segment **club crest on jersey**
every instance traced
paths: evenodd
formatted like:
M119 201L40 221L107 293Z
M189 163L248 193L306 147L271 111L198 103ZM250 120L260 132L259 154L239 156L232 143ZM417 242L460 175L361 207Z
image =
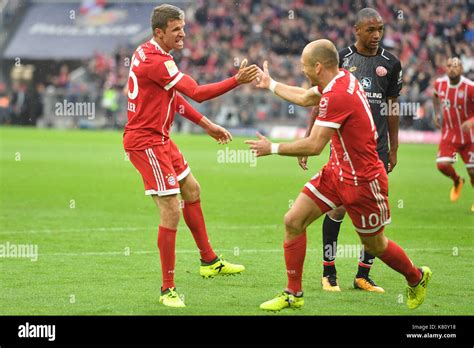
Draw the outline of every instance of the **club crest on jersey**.
M386 75L387 74L387 70L386 68L382 66L378 66L376 69L376 72L377 76L382 77Z
M169 184L169 185L173 186L176 185L176 181L175 177L171 174L168 174L166 177Z
M319 113L318 117L321 118L327 117L326 116L328 104L328 100L329 101L328 97L322 97L319 104Z
M370 90L372 86L372 79L369 77L362 77L360 80L361 83L365 91L366 90Z
M464 91L459 91L458 96L458 98L463 98L464 96Z
M357 67L355 66L350 67L348 70L350 71L348 72L352 72L351 73L356 71L357 69Z
M170 76L171 77L172 77L179 72L177 67L174 61L173 60L169 60L165 62L165 66Z

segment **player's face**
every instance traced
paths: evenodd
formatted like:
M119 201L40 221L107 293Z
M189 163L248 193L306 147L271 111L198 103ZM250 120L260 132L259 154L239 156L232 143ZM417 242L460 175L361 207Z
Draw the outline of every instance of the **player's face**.
M301 64L301 68L302 72L307 78L310 82L312 86L316 86L318 81L318 79L316 71L317 69L313 66L310 65L306 62L305 61L303 57L300 62Z
M158 36L163 42L170 50L180 50L184 48L184 40L185 34L184 30L185 24L184 20L179 19L175 20L168 21L167 27L164 32L158 29Z
M455 79L461 76L461 75L463 71L462 65L458 58L451 58L453 59L448 59L447 66L446 65L447 70L447 74L450 79Z
M358 41L367 49L371 50L378 49L381 40L383 35L384 29L384 24L381 18L377 17L373 17L375 18L370 18L360 23L356 27L356 36Z

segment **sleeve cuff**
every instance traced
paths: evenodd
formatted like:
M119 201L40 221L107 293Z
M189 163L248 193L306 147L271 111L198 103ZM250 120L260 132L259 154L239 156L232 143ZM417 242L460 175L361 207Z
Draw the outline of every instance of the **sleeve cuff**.
M341 126L342 125L334 122L332 122L322 121L317 119L315 122L315 126L316 125L324 127L339 129Z

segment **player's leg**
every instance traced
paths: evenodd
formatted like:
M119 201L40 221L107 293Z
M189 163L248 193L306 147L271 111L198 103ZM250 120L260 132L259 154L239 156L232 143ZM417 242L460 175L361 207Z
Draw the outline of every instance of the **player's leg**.
M306 228L324 213L341 205L338 197L333 188L335 181L333 175L332 170L323 168L320 173L313 177L305 186L293 205L284 218L285 230L284 252L288 281L286 289L278 296L273 299L261 304L260 309L276 311L289 307L294 308L300 308L304 305L302 285L302 279L303 267L306 251Z
M409 308L416 308L423 302L428 281L431 276L431 271L426 267L419 269L415 267L404 251L394 242L387 239L384 234L384 226L391 222L390 213L390 209L388 199L388 176L384 173L370 182L361 184L358 188L347 186L343 192L342 200L352 221L355 228L358 233L366 251L380 259L390 267L405 276L409 285L408 304Z
M175 260L175 247L176 233L180 217L179 206L179 201L177 197L179 190L178 184L172 180L164 180L165 176L163 174L169 173L168 177L175 175L172 166L168 159L166 146L159 146L140 151L129 151L129 159L141 174L144 182L146 195L151 195L159 210L160 218L160 224L158 230L157 244L160 254L163 281L161 289L160 303L172 307L185 307L184 303L179 297L175 290L174 278Z
M436 161L438 170L443 174L448 177L453 181L453 186L450 192L450 199L453 203L459 199L464 182L464 179L459 176L454 168L452 164L455 162L455 155L457 150L453 143L442 140L439 146L438 156Z
M206 228L200 200L200 185L194 177L192 173L190 173L179 182L180 185L181 195L183 202L182 210L184 219L192 234L200 253L202 261L209 263L215 260L217 256L214 252L210 244Z
M393 241L388 239L383 232L384 227L381 227L377 234L369 236L365 236L359 233L360 238L366 250L380 259L391 268L405 276L408 286L407 297L408 295L407 304L410 309L416 308L423 303L426 293L426 288L433 272L427 267L417 268L410 259L402 248Z
M182 210L184 219L193 236L200 253L201 258L200 275L206 278L210 278L219 275L226 275L239 274L245 270L244 265L233 264L216 255L211 246L209 239L201 206L200 195L200 185L191 172L189 167L182 154L174 143L170 140L170 156L175 171L176 171L183 201L183 206Z
M335 261L337 249L337 242L340 229L343 220L346 212L344 207L342 206L329 211L328 211L324 219L322 228L323 242L323 275L321 282L323 290L328 291L341 291L337 281Z
M358 268L357 273L353 282L354 288L371 292L384 293L385 291L382 287L378 286L369 276L370 271L374 263L375 256L363 248L362 249L359 257ZM383 162L386 173L388 174L389 160L389 156L388 152L384 151L378 151L379 159Z
M287 286L281 294L274 298L261 304L260 308L265 310L276 311L289 307L294 308L301 308L304 303L302 285L302 280L303 268L306 251L307 240L306 235L306 228L315 220L323 214L320 208L313 201L310 197L303 193L300 193L292 207L284 217L285 230L284 253L287 277L288 279Z

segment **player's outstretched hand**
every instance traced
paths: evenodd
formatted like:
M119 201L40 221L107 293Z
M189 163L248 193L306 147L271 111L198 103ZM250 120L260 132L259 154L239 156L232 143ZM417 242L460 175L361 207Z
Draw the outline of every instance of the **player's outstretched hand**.
M244 84L252 82L258 75L259 71L259 69L255 64L248 67L247 66L248 61L247 59L243 59L238 72L236 76L237 82L240 84Z
M298 163L300 167L304 170L308 170L307 162L308 160L308 156L303 156L301 157L297 157Z
M268 66L268 61L264 61L263 66L263 72L259 67L259 73L256 79L256 87L264 89L268 89L270 87L271 77L269 73Z
M440 121L439 120L438 116L435 115L433 118L433 121L436 128L441 129Z
M245 143L249 145L250 150L256 151L255 152L257 156L258 157L265 156L271 154L271 145L272 143L268 139L258 132L256 132L256 134L259 139L260 140L246 140Z
M232 137L231 133L224 128L216 124L213 123L210 125L205 129L208 135L209 135L216 140L220 144L226 144L232 141Z

